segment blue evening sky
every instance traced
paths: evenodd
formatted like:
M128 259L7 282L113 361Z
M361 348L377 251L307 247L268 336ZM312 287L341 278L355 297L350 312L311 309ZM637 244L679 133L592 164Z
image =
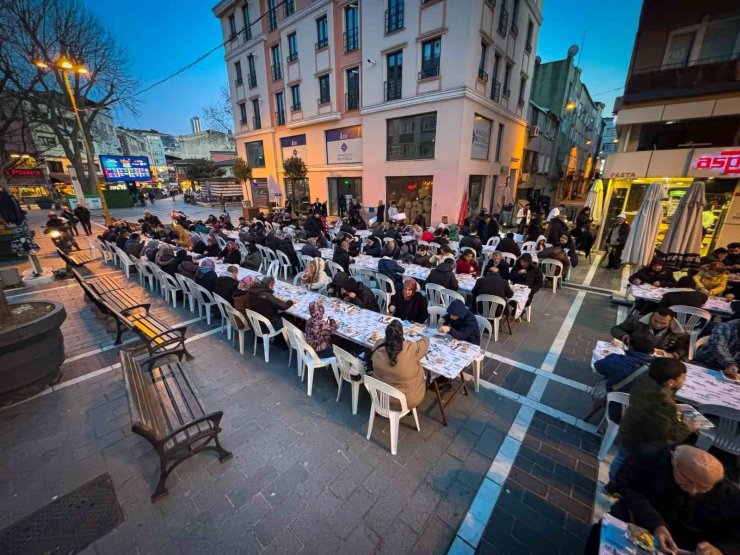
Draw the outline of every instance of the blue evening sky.
M185 66L221 42L220 24L210 11L216 0L84 0L85 4L110 28L127 51L130 59L131 72L143 88ZM580 59L584 80L593 96L607 105L603 115L610 115L615 98L623 85L630 58L642 0L605 1L601 0L544 0L544 19L539 38L538 53L544 62L564 58L570 45L580 45L585 31L585 40ZM202 106L218 101L220 87L227 79L223 51L219 50L186 72L139 96L141 101L137 118L129 113L116 113L117 122L130 127L151 128L175 134L188 133L190 129L189 118L194 115L202 116Z

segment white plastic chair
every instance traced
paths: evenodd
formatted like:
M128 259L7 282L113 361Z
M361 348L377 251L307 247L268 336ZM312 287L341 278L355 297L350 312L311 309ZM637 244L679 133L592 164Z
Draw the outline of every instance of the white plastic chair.
M223 239L220 235L216 234L215 236L220 250L222 251L226 248L227 244L225 239Z
M250 325L255 334L254 343L253 356L256 356L258 338L262 338L264 352L265 362L269 363L270 340L274 337L282 333L282 328L276 331L268 319L258 313L251 310L246 310L246 315ZM265 325L266 331L263 330L262 325Z
M223 310L225 317L227 333L227 338L233 342L235 334L239 336L239 351L242 356L244 353L245 335L250 329L247 319L242 313L233 307L223 299L219 297L219 305Z
M286 281L288 280L288 276L291 271L293 267L287 255L281 251L277 251L277 260L279 264L279 271L283 271L283 276Z
M563 276L563 265L560 261L553 259L545 259L540 261L539 265L545 278L550 278L552 281L552 289L555 293L558 282L562 282Z
M325 268L330 277L333 279L335 275L339 272L344 272L344 269L337 263L333 261L329 260L325 263Z
M462 294L447 288L443 288L440 293L441 295L442 305L447 309L453 300L459 300L465 304L465 299Z
M506 252L502 252L501 254L502 260L506 261L509 267L512 268L515 263L517 258L514 254Z
M703 309L682 305L675 305L670 307L676 314L676 318L683 328L690 336L690 343L694 345L694 350L696 347L696 340L703 329L712 317L710 313ZM694 356L690 345L689 355Z
M216 303L211 292L202 286L194 282L193 283L193 291L195 292L198 302L198 306L199 318L202 319L205 311L207 324L210 326L211 322L211 309Z
M301 377L301 364L299 350L298 339L300 338L305 341L305 337L303 333L300 329L285 318L282 318L283 327L282 330L285 341L289 348L289 356L288 367L292 363L293 351L296 351L296 361L297 375Z
M537 243L534 241L526 241L521 247L521 252L523 253L536 254L537 252Z
M300 264L301 270L304 271L307 269L309 263L312 259L312 257L298 253L298 257Z
M229 301L217 294L213 293L213 297L216 302L216 306L219 311L220 317L220 333L223 334L225 330L227 333L227 338L231 338L231 331L230 333L231 325L230 320L227 312L225 307L233 308Z
M273 260L269 265L266 272L266 275L269 276L275 277L277 279L279 276L279 270L280 266L278 261L277 260Z
M437 255L439 250L441 247L441 245L435 242L430 242L428 245L430 252L431 250L434 255Z
M124 251L118 247L114 247L117 255L119 265L124 272L127 279L130 278L130 268L135 267L134 263Z
M379 308L381 314L389 314L388 309L387 298L386 293L379 289L373 287L372 291L377 301Z
M439 306L428 306L428 314L427 325L431 328L436 328L438 324L439 319L444 316L447 312L446 308Z
M162 270L157 264L153 262L149 262L148 260L140 259L144 264L149 271L153 278L154 286L152 290L154 292L160 290L160 281L158 275Z
M307 370L308 375L307 384L307 392L308 396L312 395L314 372L316 368L331 367L335 380L339 386L341 382L336 357L319 358L314 349L301 337L296 337L298 348L299 357L301 361L301 381L303 381Z
M715 427L707 430L700 430L698 439L696 443L696 447L706 450L713 446L723 450L736 456L740 456L740 410L718 405L703 405L698 408L699 412L713 420Z
M343 382L349 382L352 392L352 414L356 416L357 410L360 387L364 380L365 374L365 366L364 362L336 345L333 345L333 349L338 365L340 377L338 384L338 391L336 401L339 402L341 395ZM353 376L359 376L359 379L353 379Z
M481 348L483 353L487 352L493 333L493 328L489 320L480 315L476 315L476 319L478 324L479 332L481 339ZM474 378L475 389L478 393L480 382L480 364L473 364ZM485 348L482 343L484 332L488 332L488 339L485 344Z
M486 241L486 246L491 246L495 248L497 247L501 240L501 237L497 236L492 236L494 237L489 238L487 242Z
M155 281L155 276L148 266L145 260L139 259L133 262L136 268L137 268L140 285L145 286L148 281L150 291L155 291L154 279Z
M609 451L615 440L619 430L619 424L611 420L609 407L611 403L616 403L622 405L622 418L624 415L625 409L629 406L630 400L629 394L622 392L609 392L607 396L605 412L605 418L607 422L607 428L600 448L597 456L598 460L603 461Z
M440 285L432 283L427 283L425 286L425 290L429 307L436 306L443 307L442 292L445 288Z
M693 332L690 336L690 342L688 356L688 360L693 360L696 352L698 348L709 342L710 337L709 335L699 338L695 338Z
M498 341L499 330L501 326L501 321L505 314L507 307L507 301L498 296L487 294L477 295L476 302L476 312L492 323L494 342ZM500 306L502 312L497 316L496 314Z
M375 273L375 279L377 283L377 288L384 292L386 297L386 306L390 305L393 297L396 293L395 285L393 281L388 277L379 273Z
M391 454L396 456L399 431L400 419L411 412L413 414L417 430L420 431L420 428L416 408L409 410L405 394L399 390L371 376L364 376L364 384L371 397L372 404L370 410L367 439L370 440L375 417L376 414L389 419L390 425L391 447ZM400 411L390 409L390 398L397 399L401 406Z
M477 257L477 253L475 249L471 247L465 246L463 247L461 247L460 250L461 255L466 252L471 252L475 258Z
M297 273L293 280L292 284L295 286L302 286L301 281L300 281L304 274L304 271L300 271L302 272Z
M177 292L181 290L178 280L172 276L161 270L158 276L160 281L161 290L167 305L171 297L173 309L177 307Z
M182 274L176 273L174 277L177 281L179 285L183 295L183 308L185 308L187 301L190 312L194 312L194 308L196 300L196 298L191 289L188 278Z
M112 257L109 247L100 239L96 239L95 242L97 250L100 250L102 262L107 263Z
M106 242L105 245L107 246L108 252L110 255L110 260L114 266L118 266L119 264L118 259L118 255L116 251L117 247L116 247L115 243Z

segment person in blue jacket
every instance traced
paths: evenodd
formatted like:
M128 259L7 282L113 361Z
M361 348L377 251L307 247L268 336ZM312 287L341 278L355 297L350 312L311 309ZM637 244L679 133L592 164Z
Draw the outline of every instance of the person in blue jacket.
M450 335L456 339L472 343L476 345L480 345L480 333L475 315L468 309L462 301L454 299L447 309L447 314L439 320L439 330Z
M653 357L654 341L650 336L643 334L634 334L630 339L629 349L623 354L613 353L594 363L594 367L597 372L606 378L608 392L615 391L614 387L627 378L644 365L648 364ZM630 393L634 380L615 390L626 393Z
M392 259L385 256L378 261L378 273L387 277L393 281L396 292L401 291L403 284L403 276L405 269Z

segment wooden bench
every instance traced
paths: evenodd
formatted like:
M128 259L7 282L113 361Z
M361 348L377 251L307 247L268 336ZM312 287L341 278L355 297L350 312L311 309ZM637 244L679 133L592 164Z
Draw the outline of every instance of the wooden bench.
M106 275L104 276L87 278L85 281L97 292L101 294L108 292L127 288L128 284L127 282L123 280L122 276L116 276Z
M89 263L97 259L91 255L92 251L89 249L67 253L57 247L57 252L59 255L65 262L68 266L77 267L82 267Z
M174 468L194 454L208 450L217 452L220 463L233 456L221 446L218 435L221 431L220 424L223 415L222 411L208 412L201 401L201 395L190 381L182 364L177 361L167 362L171 355L164 353L140 362L135 359L131 352L123 350L119 354L128 397L132 421L132 431L150 442L159 456L160 464L159 480L151 498L152 502L167 493L166 480ZM152 370L147 371L142 368L147 363Z

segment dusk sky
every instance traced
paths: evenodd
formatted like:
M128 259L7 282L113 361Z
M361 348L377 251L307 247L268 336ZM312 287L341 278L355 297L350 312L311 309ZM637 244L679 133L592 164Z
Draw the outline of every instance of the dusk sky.
M128 53L131 63L131 72L143 88L185 66L222 41L218 20L212 15L211 8L216 1L200 0L158 0L152 1L84 0L85 4L113 31ZM606 2L595 0L566 1L562 0L544 0L543 21L539 36L538 53L544 62L564 58L570 45L581 45L585 30L585 40L579 64L583 69L583 78L594 98L607 104L603 115L610 115L616 96L620 95L628 66L639 16L641 0L626 0ZM194 115L202 116L202 106L218 101L220 86L226 83L226 68L221 49L186 72L140 96L139 117L126 113L116 113L117 122L129 127L152 128L175 134L190 133L189 118ZM381 0L365 0L369 3Z

